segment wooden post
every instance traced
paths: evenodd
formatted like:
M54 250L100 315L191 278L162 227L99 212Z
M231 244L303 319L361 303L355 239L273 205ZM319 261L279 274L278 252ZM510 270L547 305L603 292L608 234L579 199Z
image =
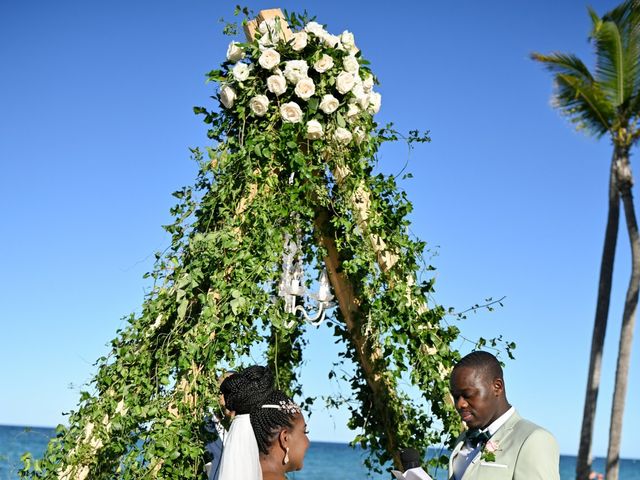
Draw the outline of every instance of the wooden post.
M276 22L277 28L282 34L285 41L289 41L292 37L292 33L280 8L274 9L262 10L255 19L248 21L244 26L245 34L249 42L255 40L255 35L261 23L272 20Z

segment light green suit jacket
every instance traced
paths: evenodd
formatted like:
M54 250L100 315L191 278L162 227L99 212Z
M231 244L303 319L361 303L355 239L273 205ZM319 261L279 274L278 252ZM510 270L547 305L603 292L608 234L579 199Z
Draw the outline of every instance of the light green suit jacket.
M461 480L559 480L559 449L556 441L550 433L535 424L524 419L515 411L504 425L497 430L490 440L497 448L495 452L495 461L490 462L482 460L482 452L478 453L466 470ZM449 460L449 480L453 479L453 460L464 444L466 436L465 431L457 440Z

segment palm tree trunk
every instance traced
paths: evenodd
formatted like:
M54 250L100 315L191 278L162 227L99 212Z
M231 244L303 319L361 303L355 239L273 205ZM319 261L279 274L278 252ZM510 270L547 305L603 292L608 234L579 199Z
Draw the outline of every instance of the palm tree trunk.
M631 248L632 264L631 277L629 283L625 301L620 338L610 425L606 472L606 480L618 480L619 474L619 457L623 419L634 327L639 295L640 279L640 239L631 189L633 185L627 150L625 155L618 161L618 170L617 174Z
M608 318L614 262L619 223L620 203L616 179L616 151L614 151L611 163L609 186L609 202L607 222L600 271L597 304L592 336L592 340L587 384L579 449L576 467L576 480L588 480L591 469L591 449L593 434L593 428L600 382L602 355Z

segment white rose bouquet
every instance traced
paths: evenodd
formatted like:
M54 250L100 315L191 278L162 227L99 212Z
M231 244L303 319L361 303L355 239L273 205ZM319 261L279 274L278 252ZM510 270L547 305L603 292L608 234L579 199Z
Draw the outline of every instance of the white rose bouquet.
M372 117L381 109L381 95L373 90L375 79L357 46L353 33L347 31L335 36L318 22L294 23L292 35L282 35L278 24L271 20L258 25L255 40L245 43L231 42L227 50L227 59L221 69L210 73L209 78L221 84L218 96L222 109L219 118L227 118L228 128L238 128L243 124L246 131L248 121L262 132L269 131L288 136L290 145L312 142L314 150L320 153L329 149L366 148L372 131L377 127ZM269 142L255 151L270 151Z

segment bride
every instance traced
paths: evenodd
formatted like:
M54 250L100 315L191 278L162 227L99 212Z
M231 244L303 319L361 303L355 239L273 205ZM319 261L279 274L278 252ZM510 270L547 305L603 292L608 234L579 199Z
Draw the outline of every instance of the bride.
M225 439L218 480L284 480L287 472L299 470L303 467L304 456L309 445L304 418L300 409L291 399L282 392L273 388L273 376L267 368L259 366L253 366L230 376L220 385L226 408L235 413L230 429Z

